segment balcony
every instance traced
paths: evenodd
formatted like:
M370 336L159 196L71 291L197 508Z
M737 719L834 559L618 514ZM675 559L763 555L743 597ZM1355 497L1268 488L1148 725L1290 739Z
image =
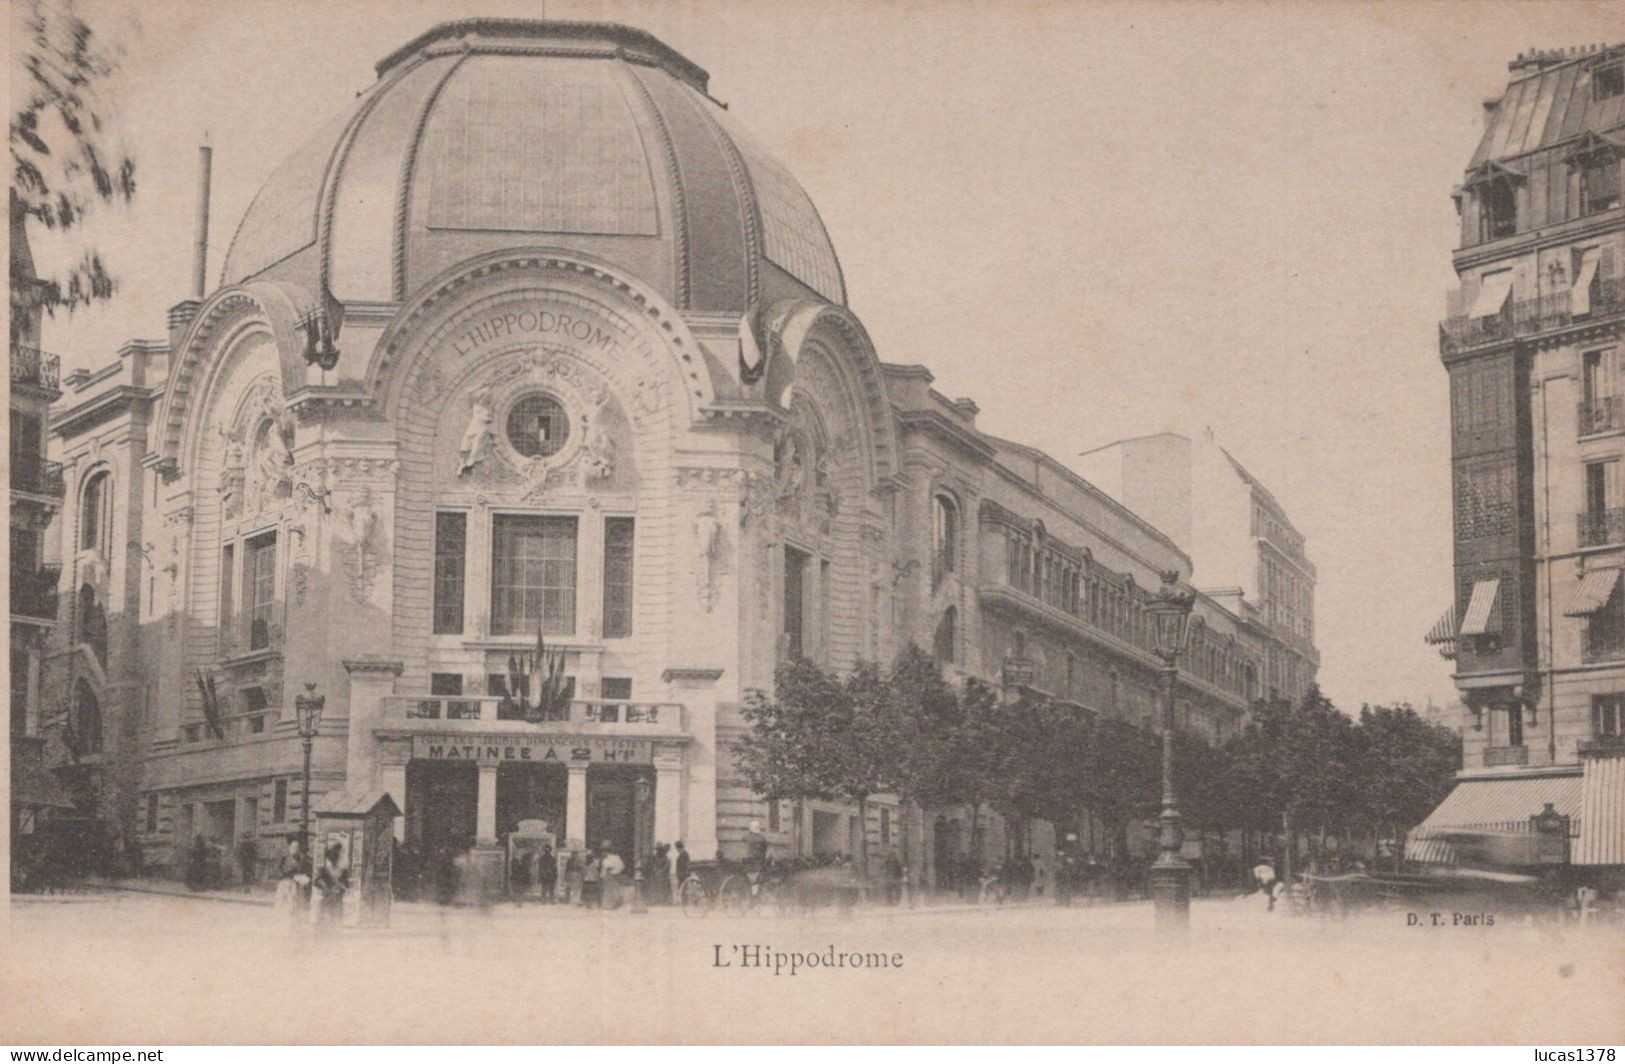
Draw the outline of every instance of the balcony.
M1625 509L1613 508L1578 513L1576 518L1578 547L1583 548L1625 543Z
M1448 318L1440 324L1440 348L1446 356L1484 344L1556 330L1625 312L1625 277L1595 281L1588 313L1577 317L1573 313L1573 299L1568 290L1510 303L1500 314L1474 318L1463 315Z
M678 703L596 699L572 699L563 711L540 720L526 720L510 711L511 702L499 697L431 696L390 696L384 699L384 720L401 723L411 730L425 730L425 726L469 730L468 722L503 726L503 730L548 733L579 732L637 737L685 734L686 724L683 704Z
M13 491L60 500L65 496L64 466L60 462L40 459L29 462L20 462L12 469L11 486Z
M1581 437L1625 429L1625 405L1620 396L1609 395L1580 401L1578 412L1579 434Z
M1528 766L1528 747L1523 745L1516 746L1488 747L1484 753L1484 766L1489 767L1518 766Z
M57 617L59 568L52 566L29 572L12 573L10 613L14 616L53 624Z
M13 386L24 385L51 391L59 391L60 364L58 356L22 345L13 344L11 348L10 379Z

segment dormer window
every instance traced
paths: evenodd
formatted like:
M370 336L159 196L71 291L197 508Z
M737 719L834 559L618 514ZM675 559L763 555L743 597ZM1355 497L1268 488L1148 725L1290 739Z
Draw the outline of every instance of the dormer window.
M1595 68L1592 73L1592 96L1594 103L1625 95L1625 61L1616 61Z
M1621 197L1619 156L1612 151L1598 151L1576 161L1579 179L1579 210L1581 217L1620 207Z
M1477 192L1480 215L1480 239L1485 242L1513 235L1517 228L1516 191L1510 179L1499 178L1480 185Z

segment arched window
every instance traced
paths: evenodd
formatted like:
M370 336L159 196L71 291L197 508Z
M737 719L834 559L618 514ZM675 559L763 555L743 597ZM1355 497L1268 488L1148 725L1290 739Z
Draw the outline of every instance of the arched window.
M933 512L933 547L932 560L933 588L937 587L945 576L956 569L958 521L957 507L951 498L940 494L934 497Z
M82 491L79 516L80 528L80 549L108 551L107 542L109 538L112 499L110 474L104 470L93 474L86 482Z
M940 663L948 664L955 662L957 631L957 607L950 607L944 611L936 628L933 643L933 656Z
M76 682L72 729L81 754L100 753L103 741L102 720L98 700L87 682L83 678Z

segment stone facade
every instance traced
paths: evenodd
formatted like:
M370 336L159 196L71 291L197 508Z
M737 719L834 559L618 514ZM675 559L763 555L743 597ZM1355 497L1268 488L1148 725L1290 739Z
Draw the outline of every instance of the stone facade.
M1440 330L1441 357L1450 377L1456 603L1429 638L1456 664L1455 680L1465 702L1464 778L1548 778L1560 813L1572 816L1576 852L1586 849L1586 833L1609 829L1603 805L1587 820L1574 780L1589 757L1617 756L1625 691L1625 601L1618 576L1625 561L1625 501L1620 474L1625 426L1625 385L1619 362L1625 313L1625 211L1621 198L1621 158L1625 153L1625 116L1618 82L1625 55L1617 48L1519 56L1503 98L1486 104L1486 132L1455 195L1463 233L1453 261L1461 283ZM1621 863L1624 853L1583 863Z

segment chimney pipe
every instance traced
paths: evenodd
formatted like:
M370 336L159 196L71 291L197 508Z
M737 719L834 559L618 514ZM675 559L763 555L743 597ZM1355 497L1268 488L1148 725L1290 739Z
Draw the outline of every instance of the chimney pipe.
M199 300L203 299L206 293L207 248L208 236L212 149L206 140L200 147L199 193L194 254L193 297Z

